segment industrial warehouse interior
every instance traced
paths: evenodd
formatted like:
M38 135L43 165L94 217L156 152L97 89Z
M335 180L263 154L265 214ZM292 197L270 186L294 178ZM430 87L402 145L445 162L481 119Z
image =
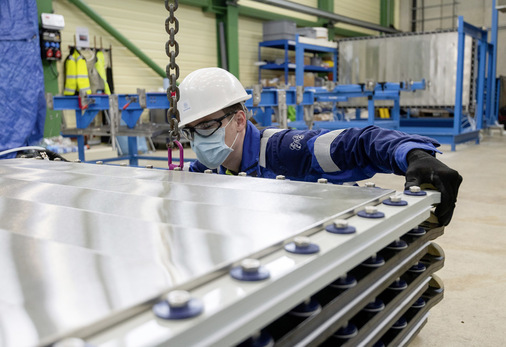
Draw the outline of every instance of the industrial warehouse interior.
M0 346L104 347L121 346L503 346L506 341L506 220L502 214L506 206L506 129L506 44L506 1L404 0L35 0L3 0L0 5L0 192Z

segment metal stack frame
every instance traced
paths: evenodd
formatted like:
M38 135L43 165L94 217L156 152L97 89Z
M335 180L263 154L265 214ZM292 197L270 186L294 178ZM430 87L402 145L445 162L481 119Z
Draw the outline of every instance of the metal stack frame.
M442 281L433 273L443 266L444 252L432 240L443 234L443 228L430 222L432 205L440 202L440 193L435 191L399 192L372 186L359 187L247 177L183 172L29 159L14 159L0 163L0 179L5 187L0 203L6 207L0 226L0 235L13 241L0 268L9 276L17 276L19 282L9 284L3 307L18 322L6 328L7 346L29 340L31 345L50 345L76 337L95 347L124 344L191 346L227 345L256 346L266 337L278 346L363 345L382 344L392 346L408 344L427 321L428 310L441 300L444 292ZM186 303L170 306L178 316L165 316L170 293L187 292L191 307L201 307L184 315ZM65 301L53 300L67 282L67 273L80 274L72 282L79 294L65 291ZM23 258L27 249L33 250L33 262L23 262L17 273L8 271ZM255 277L256 271L243 266L246 259L258 261L258 272L269 276ZM61 264L48 272L49 251ZM25 337L15 333L25 326L37 326ZM22 206L33 213L23 216L13 213ZM131 205L150 206L137 211L124 208ZM373 312L368 309L379 301L384 303ZM222 219L232 212L234 224ZM248 273L247 277L237 277L238 269ZM294 213L284 204L303 209ZM49 235L42 231L50 227L54 231ZM296 244L302 236L306 246ZM226 198L215 200L220 191ZM196 192L208 191L208 198Z

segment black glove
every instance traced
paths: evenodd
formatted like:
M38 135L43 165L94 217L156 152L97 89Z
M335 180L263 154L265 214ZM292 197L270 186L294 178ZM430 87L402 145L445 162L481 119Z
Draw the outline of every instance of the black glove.
M407 158L408 168L405 175L406 177L405 190L412 186L423 186L431 185L441 192L441 201L436 208L435 213L439 220L439 224L444 226L448 225L452 217L457 197L459 187L463 179L458 172L450 168L438 160L433 156L423 150L415 149L408 153Z

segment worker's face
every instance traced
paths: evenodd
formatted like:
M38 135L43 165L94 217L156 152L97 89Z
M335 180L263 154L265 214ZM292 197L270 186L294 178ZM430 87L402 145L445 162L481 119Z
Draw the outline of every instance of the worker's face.
M225 127L225 144L230 147L231 147L237 135L236 125L233 118L238 111L233 111L226 114L221 110L220 110L194 122L190 123L184 128L185 132L190 134L189 138L192 142L194 135L211 136L215 131L221 127Z

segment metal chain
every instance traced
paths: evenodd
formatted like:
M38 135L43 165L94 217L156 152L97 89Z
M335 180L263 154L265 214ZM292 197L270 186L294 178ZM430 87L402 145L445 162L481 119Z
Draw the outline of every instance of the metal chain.
M180 92L177 84L177 80L180 72L179 67L176 63L175 59L179 53L179 45L174 36L179 32L179 22L175 16L175 12L178 7L178 0L165 0L165 7L169 12L169 16L165 22L165 30L169 35L169 39L166 43L165 47L166 53L170 60L169 64L166 67L166 74L169 81L169 86L167 90L167 96L170 103L170 107L167 114L167 120L170 126L169 135L169 146L173 148L173 140L180 140L181 135L178 128L179 116L179 111L177 107L177 103L180 98Z

